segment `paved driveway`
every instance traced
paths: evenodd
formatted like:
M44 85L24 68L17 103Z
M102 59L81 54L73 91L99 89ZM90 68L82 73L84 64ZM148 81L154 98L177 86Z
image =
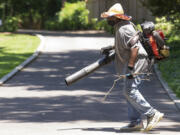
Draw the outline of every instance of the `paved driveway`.
M139 134L140 133L123 133L119 132L119 128L127 123L127 112L126 103L122 95L121 86L123 84L116 86L112 93L108 98L106 102L101 101L104 95L112 85L114 77L111 75L115 73L113 63L100 69L86 78L69 87L66 86L63 79L68 75L95 61L101 57L98 50L102 47L113 43L113 38L103 33L98 33L90 31L92 32L58 32L52 32L44 33L46 45L40 57L30 64L0 88L0 134L3 135L87 135L85 134L96 135ZM151 133L165 135L169 134L178 135L180 134L180 113L164 91L160 83L157 79L155 75L153 75L150 82L146 82L144 86L146 89L142 92L152 105L165 113L165 118L159 123L159 127Z

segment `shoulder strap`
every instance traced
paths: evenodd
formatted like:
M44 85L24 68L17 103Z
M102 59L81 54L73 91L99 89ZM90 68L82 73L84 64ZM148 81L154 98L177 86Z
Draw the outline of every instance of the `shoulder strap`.
M140 31L139 30L135 24L130 21L130 23L134 28L136 31Z

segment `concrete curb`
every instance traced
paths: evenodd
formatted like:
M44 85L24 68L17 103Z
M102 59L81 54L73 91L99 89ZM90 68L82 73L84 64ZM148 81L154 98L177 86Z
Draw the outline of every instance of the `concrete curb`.
M158 67L156 63L154 66L154 70L157 76L163 87L167 93L170 98L174 103L180 112L180 99L176 97L176 95L171 89L171 87L170 89L168 85L162 78L161 73L158 69Z
M45 43L44 38L42 35L36 34L36 36L40 38L41 41L39 46L35 52L35 53L22 63L18 66L14 68L11 72L4 76L0 79L0 85L2 85L8 80L14 76L15 74L21 70L27 65L39 56L39 55L42 51L44 47L44 41Z

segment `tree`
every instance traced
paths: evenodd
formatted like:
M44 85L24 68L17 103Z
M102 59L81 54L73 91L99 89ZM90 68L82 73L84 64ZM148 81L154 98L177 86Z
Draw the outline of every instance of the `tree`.
M64 5L67 0L62 0L62 5L61 3L62 7L64 7Z
M145 6L152 12L154 16L156 16L160 17L165 16L169 19L173 21L173 20L178 19L180 19L180 12L179 14L180 8L180 0L140 0L143 4Z
M19 19L20 20L21 20L19 25L17 26L20 26L24 28L35 28L39 29L44 27L46 21L48 20L52 20L57 17L56 16L57 12L59 12L61 9L62 5L66 2L73 2L82 1L80 0L0 0L0 20L1 18L4 22L5 21L9 18L14 17Z

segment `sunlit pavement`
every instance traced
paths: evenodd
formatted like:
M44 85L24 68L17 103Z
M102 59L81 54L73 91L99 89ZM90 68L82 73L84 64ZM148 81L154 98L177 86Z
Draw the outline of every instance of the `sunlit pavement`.
M112 86L115 74L114 63L108 65L98 70L84 79L68 87L65 84L64 79L65 77L94 62L101 57L99 50L101 47L113 44L114 40L108 35L101 32L85 31L87 32L48 32L42 34L45 36L45 46L42 55L5 84L4 86L0 87L0 135L80 135L95 135L140 134L147 134L138 132L132 133L120 133L119 128L127 124L127 111L126 102L122 94L122 83L118 84L113 91L108 97L106 102L102 102L103 97L110 87ZM165 114L165 118L159 123L157 128L148 134L164 134L180 135L180 113L177 109L164 90L155 75L152 75L151 82L145 82L143 94L148 101L156 108Z

